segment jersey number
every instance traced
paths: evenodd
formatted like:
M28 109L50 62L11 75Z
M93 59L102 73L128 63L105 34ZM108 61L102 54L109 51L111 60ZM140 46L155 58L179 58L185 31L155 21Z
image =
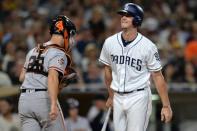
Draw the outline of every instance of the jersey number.
M38 60L36 57L37 56L31 56L29 60L28 69L33 69L41 71L43 71L44 57L40 57Z

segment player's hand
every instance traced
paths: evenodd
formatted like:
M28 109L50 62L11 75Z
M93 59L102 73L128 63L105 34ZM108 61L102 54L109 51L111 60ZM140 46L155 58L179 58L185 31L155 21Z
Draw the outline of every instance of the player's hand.
M166 106L162 108L161 113L161 121L166 122L164 123L170 122L172 118L172 114L173 114L170 106Z
M58 115L58 109L57 105L51 105L51 109L49 115L50 119L52 120L56 120L56 119Z
M106 104L106 105L108 108L113 106L113 98L112 97L108 97Z

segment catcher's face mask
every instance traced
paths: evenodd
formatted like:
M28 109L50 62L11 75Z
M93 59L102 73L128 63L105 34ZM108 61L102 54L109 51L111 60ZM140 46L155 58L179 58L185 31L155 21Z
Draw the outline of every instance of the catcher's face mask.
M75 42L74 43L74 38L73 38L76 33L76 28L72 21L67 17L65 16L59 15L59 16L55 18L52 22L50 30L50 34L58 34L63 36L64 40L64 47L66 51L69 51L71 47L72 47Z

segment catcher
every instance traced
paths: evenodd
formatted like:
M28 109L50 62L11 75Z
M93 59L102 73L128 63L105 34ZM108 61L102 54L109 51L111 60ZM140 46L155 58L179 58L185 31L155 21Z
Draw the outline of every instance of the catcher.
M65 131L64 120L58 100L58 94L61 89L69 84L70 80L76 78L76 72L71 67L71 57L67 54L70 50L72 43L73 37L76 33L76 28L72 21L66 16L59 15L53 20L50 26L50 30L51 38L48 42L39 45L28 52L24 66L20 76L20 81L23 82L20 88L21 90L21 94L19 100L19 115L21 120L22 126L22 131Z

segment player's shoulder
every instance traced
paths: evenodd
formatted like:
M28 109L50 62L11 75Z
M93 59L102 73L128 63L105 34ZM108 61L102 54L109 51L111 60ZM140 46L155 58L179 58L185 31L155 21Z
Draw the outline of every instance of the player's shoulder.
M121 35L121 32L117 32L119 33L116 33L106 38L106 41L109 41L117 39L118 36Z
M31 49L27 52L29 53L33 53L36 49L36 47L35 47Z
M58 57L60 57L64 59L68 59L67 58L65 54L66 53L58 49L54 48L48 48L46 52L45 53L45 58L50 59Z
M27 53L27 56L30 56L35 52L36 48L34 48L30 49Z
M58 46L53 45L55 44L50 41L46 41L48 42L43 43L44 48L45 46L45 51L47 54L51 54L52 56L52 54L57 55L65 55L65 52L57 45Z
M120 34L121 36L121 32L117 32L119 33L116 33L106 38L104 43L105 45L109 45L113 43L117 40L118 42L118 38Z
M145 36L141 34L139 35L142 35L142 38L141 42L143 43L143 47L148 48L155 48L156 46L156 44L148 38Z
M54 55L65 55L65 52L57 48L48 48L47 53L47 54Z

